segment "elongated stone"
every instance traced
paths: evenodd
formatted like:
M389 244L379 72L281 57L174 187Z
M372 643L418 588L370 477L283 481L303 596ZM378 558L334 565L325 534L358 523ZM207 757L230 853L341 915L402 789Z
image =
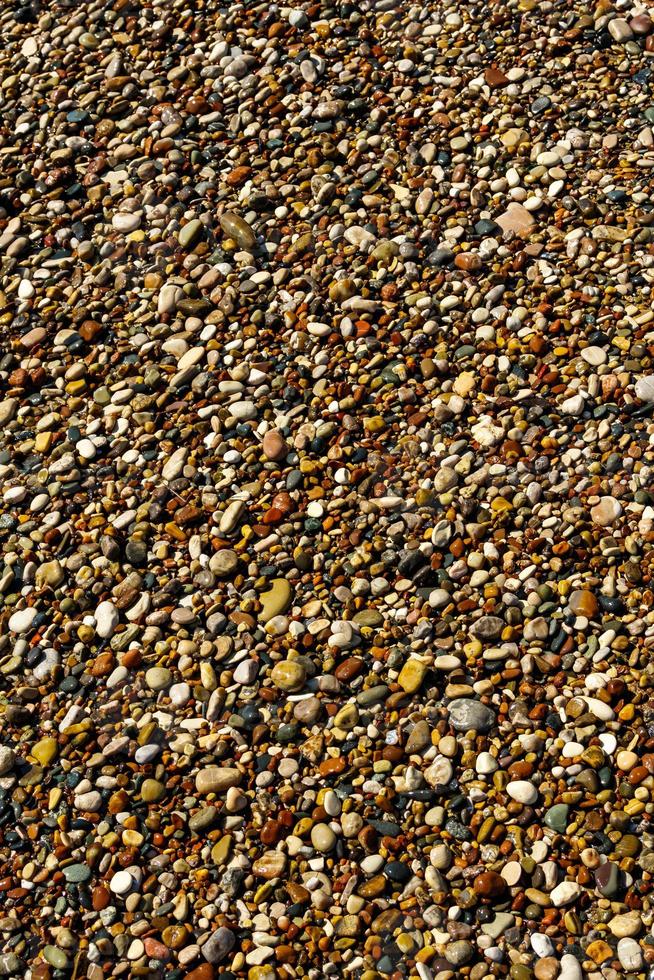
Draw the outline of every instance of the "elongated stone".
M256 237L254 232L248 223L241 217L232 212L227 212L221 216L220 221L221 228L226 235L231 238L243 249L247 251L251 250L254 246L256 242Z

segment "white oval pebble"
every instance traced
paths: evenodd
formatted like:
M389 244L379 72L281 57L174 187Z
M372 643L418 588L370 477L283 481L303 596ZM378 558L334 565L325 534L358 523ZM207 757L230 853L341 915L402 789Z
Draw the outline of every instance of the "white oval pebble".
M111 891L117 895L124 895L131 891L135 884L134 880L131 874L125 870L121 870L116 873L111 880L109 886Z
M509 796L516 801L526 805L530 805L536 802L538 798L538 790L533 784L525 780L517 780L508 783L506 789Z
M33 607L27 607L12 614L9 620L8 624L10 631L17 633L22 633L28 631L31 627L38 614L38 610Z

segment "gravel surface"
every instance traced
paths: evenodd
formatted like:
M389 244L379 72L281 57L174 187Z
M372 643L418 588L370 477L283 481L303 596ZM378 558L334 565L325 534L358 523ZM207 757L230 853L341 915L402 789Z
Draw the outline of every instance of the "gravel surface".
M643 5L543 0L306 3L297 7L209 0L9 0L0 6L0 844L0 976L19 980L183 980L491 980L652 980L654 972L654 319L651 290L654 279L654 25Z

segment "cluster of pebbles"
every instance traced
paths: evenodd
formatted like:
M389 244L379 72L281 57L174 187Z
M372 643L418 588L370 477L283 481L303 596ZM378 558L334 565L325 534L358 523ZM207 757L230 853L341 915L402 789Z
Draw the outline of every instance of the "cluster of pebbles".
M0 976L41 980L122 977L200 980L453 980L645 980L654 976L654 70L654 24L644 7L609 0L327 1L296 6L209 0L10 0L0 13Z

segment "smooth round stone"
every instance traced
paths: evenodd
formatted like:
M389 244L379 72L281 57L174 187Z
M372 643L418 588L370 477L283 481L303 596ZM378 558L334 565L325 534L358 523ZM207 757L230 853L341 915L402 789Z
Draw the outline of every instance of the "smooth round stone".
M505 881L497 872L491 871L483 871L474 878L474 890L477 895L486 898L495 898L505 893L507 886Z
M367 875L374 875L384 866L384 861L383 856L376 854L366 856L361 862L360 867L362 872Z
M549 634L549 627L547 621L542 617L537 617L525 624L524 633L524 639L530 642L535 641L542 641L546 640Z
M58 970L63 970L67 968L69 964L69 960L65 951L53 945L46 945L43 950L43 958L49 965Z
M166 668L156 667L152 667L147 670L145 676L145 681L150 690L157 692L165 690L170 686L172 679L172 672Z
M359 720L359 709L356 703L350 702L343 706L337 713L334 718L334 727L349 731L355 727Z
M85 864L76 863L76 864L69 865L62 869L65 878L67 882L77 884L88 881L91 877L91 869Z
M135 886L136 882L130 873L126 870L122 870L115 873L109 884L110 889L115 895L122 896L128 894Z
M287 635L289 628L289 621L288 617L281 615L277 615L268 620L265 627L267 635L277 637Z
M571 954L566 953L561 957L560 964L560 971L558 975L558 980L582 980L583 976L581 964L577 958Z
M537 802L538 796L538 790L533 784L525 780L517 780L508 783L506 789L509 796L513 799L525 805L531 805Z
M171 701L171 703L177 707L181 707L188 703L191 696L191 690L188 684L182 682L174 684L169 688L168 695Z
M97 449L93 442L89 439L81 439L76 443L75 448L81 458L88 461L94 459L97 454Z
M268 459L272 461L278 461L285 458L288 452L288 446L282 434L276 430L269 430L264 436L262 444L263 451Z
M588 346L581 351L581 357L586 363L594 367L598 367L606 362L607 358L606 352L602 348L595 346Z
M477 758L475 765L477 773L481 775L488 775L494 772L498 769L498 764L496 759L488 752L481 752Z
M165 793L165 788L163 784L157 780L150 778L144 780L141 786L141 797L146 803L156 802L162 799Z
M414 726L410 733L405 746L405 751L407 755L420 753L424 749L431 744L431 731L428 723L424 720L420 720Z
M304 698L295 704L293 713L296 720L302 724L309 725L316 721L321 715L323 708L322 702L317 697Z
M271 681L281 690L287 692L295 691L299 689L304 685L306 678L306 671L303 665L296 661L286 660L276 664L271 672Z
M592 619L597 613L599 608L597 599L592 592L585 590L576 590L571 592L568 601L568 605L571 612L578 616L583 616Z
M614 523L622 513L622 508L618 500L610 496L603 496L598 503L591 508L590 513L592 520L597 524L601 526L608 526Z
M252 869L253 873L258 877L268 880L279 877L284 871L287 861L287 856L283 852L277 851L267 851L263 855L253 862Z
M567 804L556 804L549 808L544 817L544 822L546 826L558 833L565 833L568 821L569 807Z
M138 747L134 754L134 759L137 764L142 765L150 763L161 754L162 748L159 744L155 743L150 744Z
M635 16L629 21L629 26L634 33L638 35L645 35L651 33L654 28L654 22L649 15L643 13Z
M554 955L555 949L551 939L547 935L540 933L534 933L531 937L531 944L532 948L538 957L541 958Z
M101 793L95 790L90 791L74 796L74 804L75 808L83 812L96 813L102 808L102 797Z
M340 821L343 834L346 838L350 838L356 836L363 827L363 820L359 814L352 812L341 815Z
M55 588L64 581L65 574L61 564L57 559L50 562L44 562L39 568L36 574L36 579L38 583Z
M614 18L609 22L608 27L609 32L615 41L620 43L628 40L633 37L633 33L627 21L623 18Z
M629 772L638 764L639 758L635 752L628 750L622 750L616 753L615 761L619 769L625 772Z
M511 861L502 868L501 874L509 887L513 887L519 882L522 875L522 867L518 861Z
M210 571L219 578L228 578L232 576L238 568L239 562L239 557L237 553L231 549L223 548L212 555L209 562Z
M482 930L484 934L496 940L508 929L512 927L515 923L515 917L512 913L498 912L491 921L482 926Z
M314 825L311 831L311 841L314 848L318 851L324 853L331 851L335 847L337 839L336 835L332 829L326 823L319 823Z
M466 963L472 958L473 952L473 946L468 940L458 940L447 945L445 952L445 957L448 962L454 966L461 966Z
M599 893L605 897L612 897L617 893L620 883L620 871L617 865L612 862L607 862L599 867L594 871L595 886Z
M451 600L451 595L447 590L440 588L434 590L429 594L428 601L431 607L437 609L446 606Z
M202 234L203 226L201 222L197 219L193 219L183 226L179 233L178 239L181 247L184 248L192 247L198 241Z
M12 614L8 622L9 630L15 633L23 633L28 631L32 626L38 614L38 610L34 607L27 607Z
M46 767L55 759L58 753L58 745L57 740L53 737L49 736L40 740L33 745L30 751L31 756L42 766Z
M328 790L325 794L323 801L323 806L328 816L335 817L339 815L341 811L341 805L340 801L336 795L332 790Z

